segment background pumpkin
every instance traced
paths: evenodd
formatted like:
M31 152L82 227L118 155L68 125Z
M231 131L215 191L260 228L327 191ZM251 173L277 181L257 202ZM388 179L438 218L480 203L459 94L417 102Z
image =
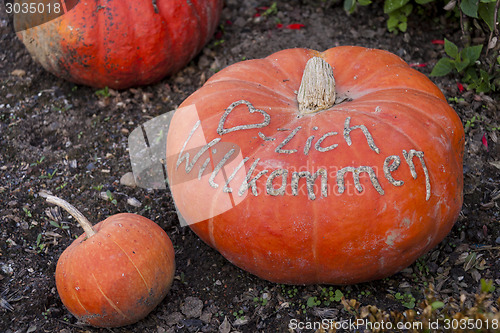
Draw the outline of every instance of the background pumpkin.
M64 15L50 21L43 15L49 15L47 11L34 17L26 16L21 13L14 16L14 24L18 36L23 42L33 58L48 71L62 78L79 84L120 89L153 83L180 70L199 52L212 36L219 19L223 0L120 0L110 0L104 1L90 0L80 2ZM33 20L49 22L33 27ZM156 3L157 13L155 11L154 3Z
M398 57L385 51L348 46L332 48L322 53L305 49L291 49L275 53L264 59L245 61L231 66L214 75L204 86L184 101L171 122L167 140L167 167L171 191L178 209L191 228L205 241L236 265L262 278L279 283L309 284L318 283L340 284L355 283L382 278L405 268L443 239L456 221L461 207L463 186L462 165L464 134L461 122L438 88L424 75L412 69ZM309 196L302 179L298 190L290 189L290 175L284 195L268 195L264 177L255 182L255 194L250 187L240 196L238 181L250 180L266 170L268 176L276 167L296 172L326 169L330 184L335 184L335 173L344 166L373 166L383 194L376 188L365 174L360 176L361 193L356 187L353 179L346 176L344 193L329 187L327 196L321 195L317 180L314 201ZM299 111L297 95L307 61L314 57L323 58L333 69L337 94L336 104L322 111L304 114ZM412 149L424 152L428 178L415 157L415 171L403 166L403 151L408 152ZM387 157L400 155L401 167L389 171L395 180L404 180L403 186L395 186L384 176L383 167ZM317 132L310 145L329 130L337 133L324 140L323 147L339 145L330 151L322 152L312 148L305 154L308 139ZM224 162L232 167L218 168L229 149L217 150L222 143L232 145L237 152ZM380 153L374 151L359 125L365 125ZM286 142L287 154L277 154L279 142ZM185 168L186 151L193 166L191 175ZM209 157L211 166L210 172L199 172ZM199 149L209 142L217 142L204 152ZM287 143L287 138L299 125L301 129ZM244 103L232 108L235 101L248 101L255 109ZM349 146L346 137L346 119L353 121L347 127L347 136L352 140ZM235 166L243 161L244 167L232 174ZM227 182L233 190L230 194L224 189ZM224 113L226 118L221 131L221 118ZM271 120L264 126L266 112ZM235 130L244 123L253 125ZM252 171L251 164L260 159Z

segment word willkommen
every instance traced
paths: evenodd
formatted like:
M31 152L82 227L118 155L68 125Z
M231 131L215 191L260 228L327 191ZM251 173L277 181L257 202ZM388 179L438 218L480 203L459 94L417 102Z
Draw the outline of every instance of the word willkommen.
M248 157L244 157L225 180L223 191L227 193L233 193L233 188L229 186L240 169L249 164L248 170L238 189L238 195L242 196L250 189L254 197L259 195L257 184L267 174L265 190L267 195L276 196L282 196L286 194L288 184L290 184L292 195L297 196L299 192L299 180L305 177L308 196L310 200L316 200L315 186L319 177L320 195L327 198L329 177L326 168L319 168L316 172L304 171L295 171L279 168L273 170L264 169L254 174L261 161L257 156L250 165ZM231 104L220 118L217 130L218 137L202 146L193 157L190 162L190 153L185 151L187 145L200 125L200 119L195 123L180 151L176 164L176 171L185 161L185 172L189 174L202 155L211 149L216 150L216 146L222 139L225 134L236 131L241 131L266 127L270 125L271 117L265 110L256 109L249 101L241 100ZM337 143L326 147L323 143L327 137L342 135L345 142L348 146L352 146L351 132L358 130L362 132L369 148L377 154L381 154L372 135L366 126L362 124L351 126L352 118L346 116L341 133L330 131L322 135L314 142L315 136L309 136L301 150L291 146L290 141L302 130L301 126L294 128L286 138L279 142L274 138L268 137L261 132L257 133L264 142L276 141L276 146L274 151L278 154L297 154L301 153L308 155L312 149L324 153L331 151L338 147ZM341 195L345 190L345 178L348 173L352 174L356 190L361 193L363 189L360 182L360 175L364 173L368 175L374 189L381 195L385 194L373 166L360 165L344 167L336 171L336 184ZM425 178L425 189L426 201L431 197L431 190L429 173L424 158L424 152L413 149L402 150L402 155L405 163L410 170L412 177L416 180L417 174L413 157L417 157L423 170ZM225 127L226 120L234 108L243 104L247 105L249 113L260 113L263 117L262 123L240 125L229 128ZM404 182L393 177L392 173L402 165L401 157L397 155L391 155L385 158L383 165L383 173L386 180L393 186L402 186ZM218 188L220 184L214 181L217 175L232 158L238 149L232 148L226 152L222 159L215 166L208 181L213 188ZM211 162L211 157L207 157L198 170L198 179L199 181ZM318 126L312 129L318 131Z

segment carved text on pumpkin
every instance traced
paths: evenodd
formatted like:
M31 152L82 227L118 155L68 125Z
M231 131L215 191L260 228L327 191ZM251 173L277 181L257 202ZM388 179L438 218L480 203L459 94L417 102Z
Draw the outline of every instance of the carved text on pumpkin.
M259 196L259 189L257 183L264 175L268 174L264 189L266 194L273 196L282 196L286 194L290 176L291 195L299 196L299 182L301 178L305 178L308 197L311 201L316 199L315 187L318 177L320 180L318 196L327 197L329 192L328 183L328 171L324 168L320 168L314 172L308 171L295 171L279 168L271 170L265 168L254 175L262 158L255 157L242 180L238 192L239 197L243 195L250 189L254 196ZM190 173L199 159L212 147L216 146L221 140L223 135L231 132L266 127L270 125L271 117L267 112L256 108L248 101L242 100L233 103L226 109L219 122L217 133L221 136L212 140L199 149L190 162L189 152L184 152L189 141L200 126L201 122L197 121L190 132L179 153L176 165L176 170L185 161L185 173ZM360 165L343 167L336 172L336 183L339 194L343 194L345 190L345 181L347 174L351 172L355 189L360 193L364 191L359 178L362 173L367 175L374 189L381 195L385 194L373 166ZM225 123L229 115L235 107L243 104L247 105L250 113L259 113L263 115L263 122L254 124L246 124L225 128ZM426 200L431 196L430 176L424 158L424 152L413 149L401 151L413 179L418 179L413 157L417 157L424 172ZM380 150L376 144L367 126L362 124L351 126L351 117L346 117L342 133L345 142L348 146L352 146L351 132L358 129L362 132L370 149L380 155ZM314 144L315 134L308 137L302 151L304 155L308 155L312 147L319 152L325 153L333 150L338 147L338 143L323 146L323 142L329 137L339 134L335 131L330 131L320 136ZM286 147L303 127L297 126L280 142L274 143L275 138L266 136L260 131L259 136L264 142L276 144L275 153L293 154L298 153L299 149L291 147ZM392 174L401 166L401 158L396 155L391 155L384 159L383 174L388 183L396 187L404 185L404 181L395 179ZM208 182L211 187L218 189L219 185L215 181L216 176L220 172L235 153L235 149L229 149L213 169ZM229 186L240 170L251 159L245 156L232 171L228 178L224 171L225 183L223 189L224 193L231 193L234 189ZM207 157L198 171L198 179L199 181L212 160ZM275 187L275 182L278 178L282 179L279 187ZM312 130L316 131L320 128L315 126ZM212 154L216 153L215 147Z

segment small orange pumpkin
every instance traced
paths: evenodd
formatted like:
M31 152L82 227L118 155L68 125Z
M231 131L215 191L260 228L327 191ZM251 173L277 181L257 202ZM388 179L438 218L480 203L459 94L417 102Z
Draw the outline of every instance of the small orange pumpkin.
M324 283L333 284L357 283L385 277L400 271L439 243L450 231L461 209L463 183L462 166L464 134L461 122L440 91L425 75L411 68L400 58L386 51L344 45L321 52L305 49L282 50L263 59L240 62L220 71L181 104L170 124L167 142L167 166L170 188L177 207L185 220L200 237L234 264L262 278L279 283L306 284Z
M174 250L171 242L165 231L152 221L137 214L125 213L113 215L92 227L85 217L66 201L50 195L44 195L48 201L64 208L81 224L85 232L72 243L62 254L57 263L55 276L57 289L62 302L70 312L82 322L97 327L117 327L134 323L145 317L161 302L168 292L172 283L175 269Z
M28 0L27 3L41 9L35 15L25 14L21 11L14 16L14 25L18 36L23 42L33 58L47 70L57 76L72 82L98 87L108 87L118 89L153 83L180 70L199 52L212 36L218 23L222 6L222 0L119 0L99 1L93 0L81 1L75 0L62 2L51 0L46 2L44 7L40 7L40 1Z

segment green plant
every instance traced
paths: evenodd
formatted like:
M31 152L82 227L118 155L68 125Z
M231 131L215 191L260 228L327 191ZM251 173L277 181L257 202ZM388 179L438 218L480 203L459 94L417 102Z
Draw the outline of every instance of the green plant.
M106 196L108 201L109 201L115 205L117 204L117 200L114 197L111 191L109 190L108 189L105 193Z
M413 309L415 306L415 302L416 300L414 296L410 293L401 294L400 292L396 292L398 293L394 294L395 299L400 301L404 307L408 308L409 309Z
M36 240L36 248L35 246L37 253L38 253L42 252L45 248L46 247L46 243L42 242L43 233L39 233Z
M500 327L500 313L498 309L500 305L500 298L495 302L492 298L492 281L482 280L479 292L475 295L465 297L465 294L458 300L450 298L445 301L437 300L432 285L427 289L424 300L415 305L414 309L408 309L402 312L395 310L387 311L380 309L373 305L362 306L361 303L354 299L348 300L342 299L342 303L347 311L355 316L356 319L362 319L372 323L380 322L391 323L394 328L400 323L411 323L420 322L421 326L407 332L442 332L438 328L450 327L442 331L451 332L453 322L463 326L461 330L457 330L453 329L453 332L497 332ZM473 299L467 302L467 298Z
M99 89L95 91L95 95L96 95L101 98L106 98L110 96L110 94L108 86L105 87L101 89Z
M416 268L419 273L424 276L427 276L429 273L429 268L427 265L426 259L422 258L419 258L416 262Z
M407 24L408 18L412 12L415 5L409 1L411 0L385 0L384 5L384 13L388 15L389 17L387 21L387 27L390 32L398 33L399 31L406 32L407 28ZM435 1L433 0L415 0L415 4L420 5L424 5L428 3Z
M466 132L468 132L470 128L474 128L476 124L476 121L481 121L481 117L479 116L474 115L471 119L467 120L465 125L464 128Z
M103 185L101 184L93 186L92 185L92 189L99 191L101 191L103 189Z
M297 287L291 286L281 285L281 287L282 295L283 295L288 298L293 298L297 295L298 291Z
M312 296L307 299L307 307L310 308L315 307L321 305L321 301L316 298L318 297L312 297Z
M55 175L57 171L57 169L53 169L55 170L48 170L46 174L43 174L38 178L43 179L48 179L52 180Z
M260 297L254 297L253 300L256 303L258 303L254 305L256 306L260 305L265 306L268 302L268 298Z
M325 288L327 287L321 289L321 300L323 305L328 306L334 302L340 302L340 301L344 295L342 291L339 289L335 289L332 287Z
M42 156L42 157L33 163L30 164L30 166L34 166L39 165L44 161L45 157L46 156Z
M436 64L431 75L438 76L446 75L454 70L463 76L463 81L468 84L468 89L474 90L478 93L487 93L495 91L500 84L500 58L497 43L499 35L499 31L497 27L499 19L498 10L500 5L500 1L496 0L464 0L457 3L461 4L457 7L454 1L448 10L454 9L460 13L462 31L467 44L460 52L456 45L445 39L445 53L451 58L442 58ZM488 35L485 44L470 45L471 36L477 32ZM483 50L485 55L481 58Z
M269 8L265 10L262 14L262 16L267 16L274 15L278 13L277 4L276 2L273 2Z
M433 0L414 0L414 2L409 0L384 0L384 13L388 15L387 26L388 32L398 33L399 31L404 32L407 30L407 24L408 18L412 12L415 4L422 5L435 1ZM372 0L344 0L344 8L348 13L352 13L356 10L357 6L366 6L371 4Z
M60 185L55 188L56 190L60 190L67 186L67 183L66 182Z
M461 50L457 47L457 45L447 39L444 39L444 48L445 52L448 57L441 58L434 67L430 75L433 76L442 76L447 75L453 71L453 70L464 75L464 82L469 84L469 89L474 89L478 92L487 92L495 89L490 76L487 71L480 69L478 75L476 65L480 57L483 45L478 45L466 47Z
M225 40L223 39L218 39L220 40L216 40L213 44L213 47L216 47L221 45L225 43Z
M242 319L244 316L244 311L245 310L241 309L237 311L235 311L232 313L235 318L238 319Z
M361 6L366 6L372 3L372 1L370 0L345 0L344 3L344 9L349 13L353 13L356 9L358 5Z
M425 5L434 3L434 13L439 13L440 8L444 8L447 12L446 17L454 17L459 20L465 43L464 47L460 52L457 46L449 41L445 41L445 51L448 57L443 58L434 66L431 76L443 76L455 71L461 75L469 90L474 90L478 93L487 93L496 91L500 85L500 57L497 43L500 36L498 27L500 0L464 0L460 1L430 0L384 0L384 13L388 15L387 24L388 31L395 33L407 31L409 16L416 12L422 15L426 8L433 8ZM348 13L352 13L360 6L370 5L373 1L365 0L343 0L344 8ZM485 40L484 44L471 45L472 36L483 35Z
M462 72L472 65L474 65L479 58L483 47L482 45L478 45L465 48L459 51L458 47L452 42L447 39L444 39L444 47L445 53L451 58L443 58L438 61L433 69L431 73L432 76L440 76L448 74L454 69L458 72Z
M31 218L32 216L32 214L30 210L25 207L23 207L23 211L24 211L26 216Z
M63 224L59 224L58 222L51 220L49 221L50 225L51 225L59 229L64 230L69 229L69 226Z
M495 291L495 287L493 281L491 280L480 279L480 289L482 293L492 293Z

